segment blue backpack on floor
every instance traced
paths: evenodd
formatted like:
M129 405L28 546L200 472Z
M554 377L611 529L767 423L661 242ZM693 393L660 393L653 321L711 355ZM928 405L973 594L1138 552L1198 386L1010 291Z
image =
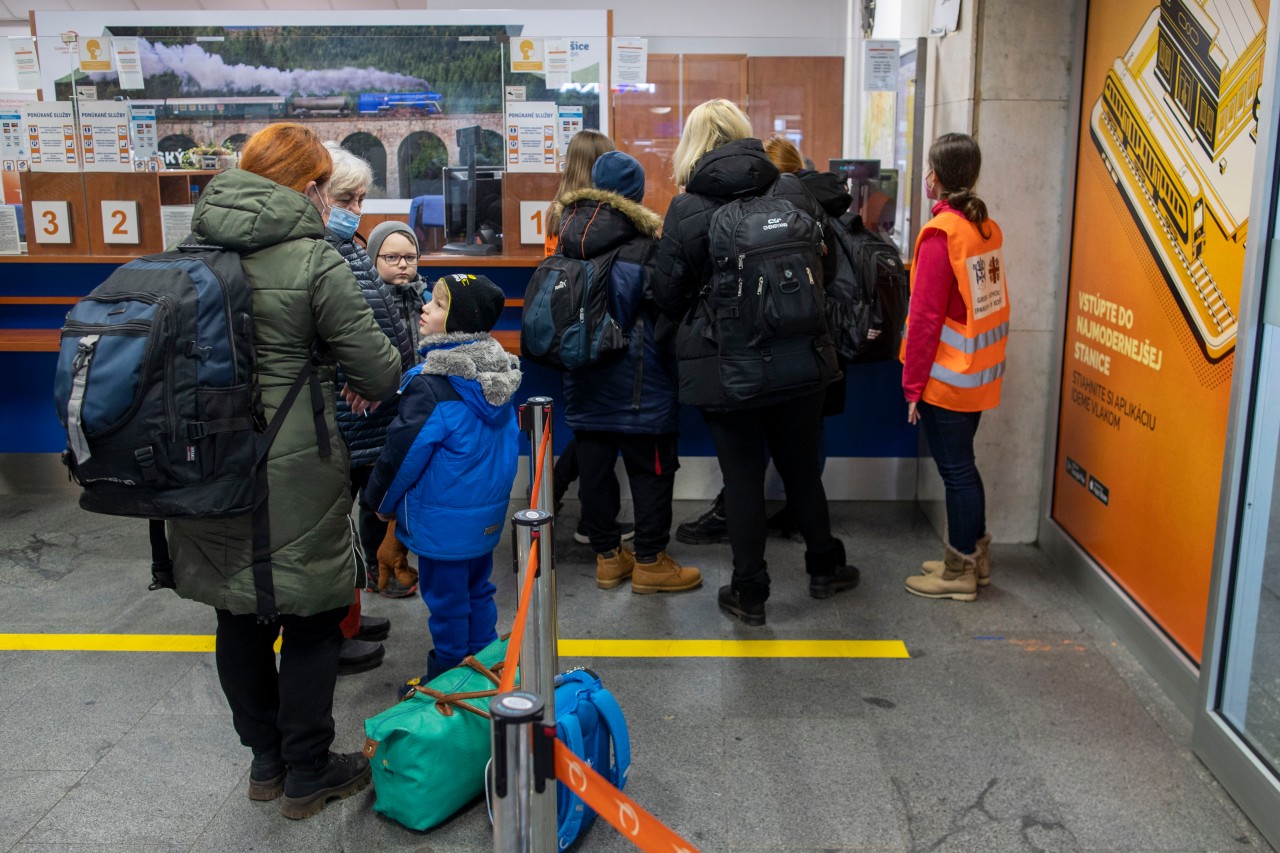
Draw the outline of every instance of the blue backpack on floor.
M598 676L586 669L574 669L558 677L555 692L556 724L557 736L574 754L583 759L617 789L624 789L630 765L630 745L625 718L615 698L602 684ZM559 848L564 851L595 821L596 813L562 783L557 782L557 820Z

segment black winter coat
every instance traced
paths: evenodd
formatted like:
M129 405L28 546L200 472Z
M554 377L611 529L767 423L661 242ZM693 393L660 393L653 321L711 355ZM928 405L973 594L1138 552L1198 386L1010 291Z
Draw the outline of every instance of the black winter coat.
M610 313L631 338L630 351L605 363L564 375L566 422L572 429L658 435L678 431L678 400L674 359L660 345L664 332L669 332L670 322L659 313L648 292L649 265L656 247L661 220L656 213L615 193L594 189L584 189L561 197L562 211L559 252L570 258L594 259L618 248L610 271Z
M416 362L410 335L402 320L392 295L377 273L372 260L364 249L351 240L341 238L326 229L325 238L342 256L353 273L381 331L388 337L400 355L402 373ZM394 393L366 417L354 414L340 392L336 398L336 420L350 453L350 464L353 469L371 465L376 461L386 438L387 428L396 415L399 397ZM335 386L339 393L347 380L339 363Z
M709 249L710 220L716 209L734 199L761 196L768 192L780 174L758 139L750 138L729 142L705 154L696 165L684 192L673 199L666 214L651 283L654 300L662 311L680 323L676 335L676 354L681 374L681 388L686 390L695 382L698 399L706 399L719 384L715 341L704 338L692 321L693 309L703 288L711 283L716 270ZM823 223L828 219L824 210L800 181L790 181L776 194ZM836 254L827 248L822 260L824 278L835 274ZM724 409L737 408L726 403ZM723 407L702 406L714 410Z

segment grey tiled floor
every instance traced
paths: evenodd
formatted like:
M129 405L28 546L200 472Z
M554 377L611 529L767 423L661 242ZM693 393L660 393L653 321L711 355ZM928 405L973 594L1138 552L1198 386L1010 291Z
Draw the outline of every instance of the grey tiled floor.
M730 573L728 546L672 546L677 558L702 566L708 584L696 593L667 597L595 589L591 553L567 535L578 514L571 502L556 543L562 638L901 639L912 654L910 660L564 659L562 665L588 664L601 674L629 716L634 761L627 793L705 851L1169 851L1270 849L1189 750L1190 727L1041 553L1028 546L995 546L993 583L974 604L921 600L902 592L902 578L939 549L934 534L913 504L834 504L832 518L864 576L860 589L823 603L805 595L802 543L769 540L774 586L767 628L749 630L718 615L713 594ZM275 805L246 799L248 752L237 744L209 654L0 652L0 850L26 853L144 851L488 851L493 847L482 805L474 805L431 833L413 833L371 812L372 789L300 823L282 819ZM146 525L85 514L66 496L0 497L0 632L213 633L213 612L164 592L146 593ZM390 705L398 681L422 670L429 643L421 601L373 599L366 607L394 622L385 664L377 670L340 679L336 699L337 749L355 750L363 743L362 720ZM509 621L514 600L509 547L498 554L501 620ZM597 823L579 850L633 850L608 825ZM701 504L678 504L677 521L699 513Z

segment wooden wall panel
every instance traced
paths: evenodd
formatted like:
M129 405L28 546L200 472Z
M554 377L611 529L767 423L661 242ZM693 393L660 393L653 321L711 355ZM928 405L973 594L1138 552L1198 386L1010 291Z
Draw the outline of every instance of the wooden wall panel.
M792 137L799 132L798 146L803 154L812 160L819 171L826 171L829 159L840 158L843 146L844 62L842 56L812 57L752 57L747 60L749 112L755 134L765 141L781 127L789 130Z

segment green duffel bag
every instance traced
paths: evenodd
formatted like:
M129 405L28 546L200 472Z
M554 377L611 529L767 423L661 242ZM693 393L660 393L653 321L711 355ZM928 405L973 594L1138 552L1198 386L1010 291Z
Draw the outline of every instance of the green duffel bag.
M443 822L484 791L484 770L492 752L489 703L497 690L508 641L500 639L415 691L398 704L365 721L366 743L363 752L370 763L375 794L374 810L412 829L426 830Z

